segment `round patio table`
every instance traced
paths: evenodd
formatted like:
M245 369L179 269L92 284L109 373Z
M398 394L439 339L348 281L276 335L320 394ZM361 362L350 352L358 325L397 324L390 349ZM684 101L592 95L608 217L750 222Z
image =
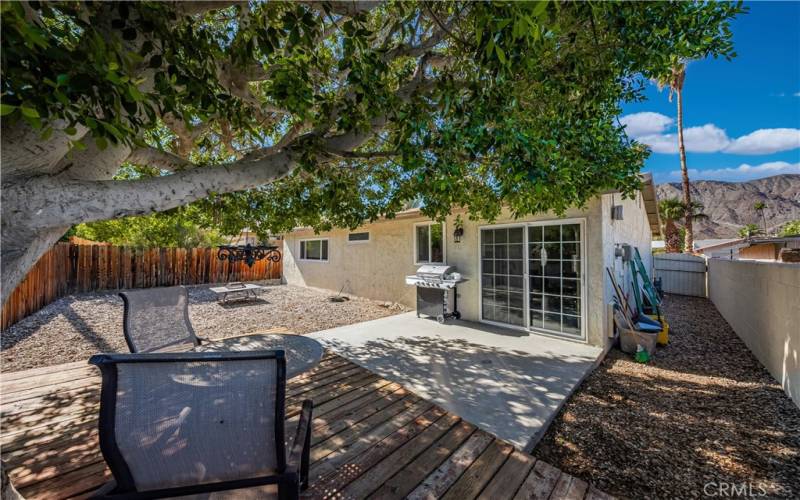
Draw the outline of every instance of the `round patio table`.
M286 334L252 334L217 340L210 340L198 346L194 350L200 352L219 352L242 351L269 350L281 349L285 351L287 379L291 378L311 369L319 363L324 353L323 347L318 341L302 335Z

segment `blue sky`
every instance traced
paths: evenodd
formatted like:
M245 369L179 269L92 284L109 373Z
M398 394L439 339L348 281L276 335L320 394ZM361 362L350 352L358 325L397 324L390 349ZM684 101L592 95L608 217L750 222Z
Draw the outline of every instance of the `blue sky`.
M736 181L754 179L782 173L800 173L800 2L744 2L750 11L734 20L732 27L737 57L730 62L723 59L710 59L692 62L688 65L684 89L684 124L687 148L687 161L691 178ZM678 182L680 168L675 131L676 104L668 102L668 90L660 91L652 84L647 90L647 101L625 105L621 121L626 124L628 133L654 149L643 170L653 173L658 182Z

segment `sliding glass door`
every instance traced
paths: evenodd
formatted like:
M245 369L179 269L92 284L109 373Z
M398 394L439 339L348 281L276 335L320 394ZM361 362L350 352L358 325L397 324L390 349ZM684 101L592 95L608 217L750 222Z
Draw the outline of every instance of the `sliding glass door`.
M584 338L584 278L583 220L568 220L564 221L553 221L508 227L489 227L481 229L481 302L482 320L523 327L550 334L573 338Z
M513 227L511 228L483 229L481 233L481 275L483 320L519 326L525 326L524 301L524 227Z

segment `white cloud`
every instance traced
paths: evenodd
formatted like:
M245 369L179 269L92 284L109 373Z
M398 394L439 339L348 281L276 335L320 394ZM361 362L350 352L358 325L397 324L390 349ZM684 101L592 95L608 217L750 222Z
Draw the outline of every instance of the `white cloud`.
M776 128L774 129L763 129L757 130L749 134L738 138L731 142L724 150L723 152L739 154L768 154L800 148L800 129L784 128Z
M629 137L637 138L643 136L653 135L662 133L674 123L673 119L665 115L654 112L640 112L622 116L619 120L621 124L626 126L626 132Z
M798 97L800 97L800 92L797 92L793 94L793 96Z
M737 167L714 169L689 169L689 177L693 180L708 179L726 181L743 181L782 174L800 174L800 163L791 163L783 161L773 161L764 163L757 165L742 164ZM669 176L676 179L680 178L681 174L680 170L675 170L670 172Z
M684 129L684 133L685 145L687 152L702 152L707 153L720 151L731 142L724 130L712 124L707 124L699 127L691 127ZM673 154L678 152L678 145L677 134L657 134L638 137L637 140L648 145L654 152L658 153Z
M700 153L727 153L745 155L759 155L776 153L800 148L800 129L788 128L760 129L738 138L730 138L725 130L714 124L704 124L706 125L684 128L684 135L687 152ZM674 131L674 119L662 114L653 112L639 112L620 117L620 123L626 126L627 135L649 146L654 153L669 154L676 154L678 150L677 135ZM800 92L794 95L800 96Z
M731 142L724 130L712 124L707 124L700 127L690 127L684 130L684 134L687 151L696 152L716 152L725 148Z

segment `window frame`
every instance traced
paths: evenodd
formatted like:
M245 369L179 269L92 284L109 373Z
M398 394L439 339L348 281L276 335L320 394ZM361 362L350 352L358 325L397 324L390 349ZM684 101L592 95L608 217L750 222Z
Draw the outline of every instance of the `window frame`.
M298 261L305 262L326 263L330 261L330 238L325 237L323 238L306 238L298 240ZM303 244L310 241L314 241L327 242L328 251L327 254L328 254L326 259L310 259L303 256ZM320 249L320 257L322 256L322 252Z
M413 224L413 259L414 265L420 266L423 265L446 265L447 259L446 244L447 237L446 226L446 222L428 221L423 222L418 222ZM442 228L442 254L443 258L442 262L435 262L430 260L430 256L432 255L432 240L430 236L430 227L437 224L440 224ZM428 226L428 251L429 261L422 261L418 260L418 247L417 228L421 226Z
M587 238L588 224L587 217L571 217L573 218L532 220L511 223L485 224L478 227L477 249L478 271L478 322L519 331L523 331L543 336L584 344L589 343L589 315L590 307L587 301L589 292L588 272L592 259L589 255ZM524 321L526 326L518 326L496 321L484 319L483 286L482 278L483 272L482 246L483 242L482 230L519 227L523 227L523 243L527 253L530 243L528 233L530 227L554 225L567 225L570 224L580 224L580 247L581 271L579 279L581 288L579 297L581 306L581 332L579 336L556 332L542 328L535 328L530 326L530 286L529 259L524 257L523 262L524 275L523 287L525 299L524 306Z
M347 244L366 244L371 242L371 231L365 231L348 232L347 237ZM350 240L350 236L353 234L362 234L367 233L367 239L363 240Z

